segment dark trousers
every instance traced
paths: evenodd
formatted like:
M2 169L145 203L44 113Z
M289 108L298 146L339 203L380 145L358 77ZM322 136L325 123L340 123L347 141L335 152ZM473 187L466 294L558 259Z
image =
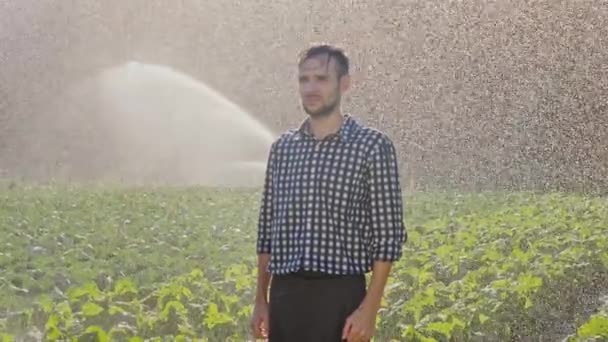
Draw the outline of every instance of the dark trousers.
M269 342L281 342L285 341L296 342L340 342L343 328L347 317L360 305L366 293L365 275L345 276L329 276L307 273L298 273L290 275L276 275L271 278L269 300Z

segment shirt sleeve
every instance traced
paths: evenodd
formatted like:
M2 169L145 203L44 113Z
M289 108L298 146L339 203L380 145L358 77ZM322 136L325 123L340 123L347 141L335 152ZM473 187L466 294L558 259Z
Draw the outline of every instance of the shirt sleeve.
M256 249L258 254L269 254L271 251L271 228L273 213L272 209L273 189L272 191L273 183L272 175L275 156L274 143L270 149L265 174L265 178L263 186L261 202L259 212Z
M385 135L369 156L369 186L371 235L372 239L372 254L373 260L382 261L395 261L401 258L403 245L407 239L407 233L403 218L403 203L396 152L394 145Z

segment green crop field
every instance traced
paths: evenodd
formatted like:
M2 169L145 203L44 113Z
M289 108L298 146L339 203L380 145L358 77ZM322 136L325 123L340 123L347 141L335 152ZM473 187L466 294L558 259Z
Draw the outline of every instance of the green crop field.
M134 188L39 186L19 185L0 189L0 337L3 341L28 340L168 341L191 340L216 341L244 341L248 339L248 321L252 308L256 277L255 237L259 192L194 188ZM608 339L608 199L569 194L499 193L465 194L407 194L405 206L409 240L404 248L404 258L396 264L385 293L385 301L377 323L376 341L580 341Z

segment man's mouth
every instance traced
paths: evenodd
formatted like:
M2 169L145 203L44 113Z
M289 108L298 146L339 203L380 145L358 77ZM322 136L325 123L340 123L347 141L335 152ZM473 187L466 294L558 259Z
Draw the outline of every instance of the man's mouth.
M309 102L313 103L321 101L321 97L317 96L308 96L310 97L306 97L306 101Z

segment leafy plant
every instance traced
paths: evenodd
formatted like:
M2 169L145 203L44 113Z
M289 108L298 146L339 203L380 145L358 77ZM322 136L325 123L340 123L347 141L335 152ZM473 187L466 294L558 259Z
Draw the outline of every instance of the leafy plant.
M43 334L48 340L77 338L101 340L244 340L248 334L248 321L252 308L257 270L254 249L259 193L250 191L199 189L132 189L37 187L0 193L0 233L7 238L0 242L0 327L2 341L13 341L29 334ZM404 248L404 257L394 265L377 322L376 340L441 341L471 341L533 339L584 341L605 338L608 316L599 299L608 293L608 200L569 194L486 193L482 194L417 194L406 198L406 216L409 239Z

